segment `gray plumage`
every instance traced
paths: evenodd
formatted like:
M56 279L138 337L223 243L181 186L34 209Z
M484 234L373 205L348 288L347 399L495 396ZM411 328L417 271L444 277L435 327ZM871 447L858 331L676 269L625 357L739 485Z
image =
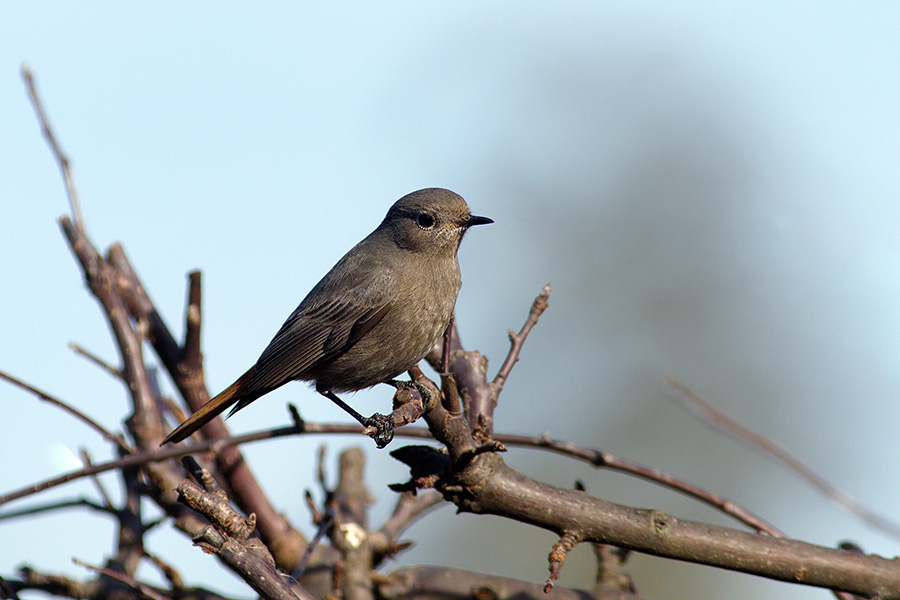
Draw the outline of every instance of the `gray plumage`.
M317 391L333 399L333 392L358 391L391 380L414 366L424 357L444 331L452 317L461 282L456 250L469 226L493 222L488 218L472 216L463 198L447 189L431 188L416 191L395 202L378 228L355 246L324 276L292 313L253 366L233 384L202 407L162 442L178 442L233 404L232 413L291 380L313 381Z

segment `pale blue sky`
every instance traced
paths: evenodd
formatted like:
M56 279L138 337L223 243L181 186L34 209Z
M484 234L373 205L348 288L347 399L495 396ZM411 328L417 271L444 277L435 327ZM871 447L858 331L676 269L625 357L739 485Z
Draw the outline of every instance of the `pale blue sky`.
M448 186L497 223L469 234L460 253L465 284L457 308L464 341L499 363L506 350L505 329L519 326L534 295L550 280L555 294L500 402L497 430L551 434L651 464L731 497L797 537L826 545L853 538L867 550L893 556L900 545L842 513L776 466L702 428L669 404L660 390L665 376L678 379L746 424L776 439L873 507L889 514L900 502L896 481L900 329L900 76L900 7L895 3L584 2L545 4L448 2L220 4L4 3L0 31L0 242L3 270L1 368L66 399L114 429L127 406L121 386L66 349L72 340L115 362L107 329L54 222L67 208L63 186L23 92L19 65L31 64L51 118L73 163L90 235L101 248L120 239L171 327L181 330L187 271L204 271L204 345L209 386L216 392L252 363L286 316L335 260L376 225L394 199L423 186ZM401 560L478 568L484 561L470 547L491 549L491 570L541 582L552 537L493 519L454 516L448 511L410 532L419 545ZM4 430L0 489L16 488L66 469L66 452L87 446L97 462L109 457L109 449L81 424L1 383ZM111 545L112 527L98 515L76 512L0 525L0 574L21 565L82 575L71 556L98 564ZM640 591L651 597L760 597L821 598L825 594L637 556L632 565ZM524 451L508 455L509 462L544 480L569 487L577 476L601 497L699 519L724 520L671 494ZM312 484L312 457L319 440L284 440L247 449L267 488L294 522L309 529L301 491ZM343 417L301 385L291 385L230 420L239 432L286 423L285 402L295 401L308 419L337 420ZM188 581L246 597L246 591L179 535L151 535L149 549L179 564ZM352 442L369 450L376 520L391 507L384 484L404 479L403 469L364 440L328 439L331 455ZM563 583L590 585L590 553L581 548L565 566ZM353 398L363 413L383 408L391 392L378 389ZM59 488L42 499L94 494L89 482ZM71 535L45 543L61 527Z

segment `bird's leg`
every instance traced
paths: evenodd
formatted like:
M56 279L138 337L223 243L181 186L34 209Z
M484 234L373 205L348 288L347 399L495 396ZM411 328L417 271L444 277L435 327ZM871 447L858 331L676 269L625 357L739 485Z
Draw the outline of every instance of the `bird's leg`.
M376 431L372 435L378 448L383 448L393 439L393 421L391 417L378 413L373 414L371 417L364 417L354 409L342 400L330 390L318 390L320 394L329 399L341 408L366 428L372 427Z

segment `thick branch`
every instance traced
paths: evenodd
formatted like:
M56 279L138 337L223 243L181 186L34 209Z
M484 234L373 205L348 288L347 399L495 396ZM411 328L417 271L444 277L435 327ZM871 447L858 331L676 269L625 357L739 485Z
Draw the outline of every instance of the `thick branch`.
M877 556L866 556L791 540L676 519L660 511L635 509L603 501L578 491L560 489L535 481L508 467L487 442L477 446L468 427L438 404L426 411L425 419L433 436L447 447L447 455L423 449L394 455L410 466L414 483L421 487L435 487L461 510L481 514L495 514L547 529L571 540L608 544L656 555L739 571L788 582L801 583L854 593L869 597L900 598L900 564ZM487 384L483 365L463 360L453 360L450 365L463 397ZM454 359L467 354L458 344L454 344Z
M868 508L847 492L833 485L781 445L761 434L751 430L728 416L695 394L689 389L676 381L669 379L667 383L674 400L687 411L712 429L742 442L780 463L816 488L830 500L870 525L895 538L900 538L900 524Z
M365 487L364 480L365 456L359 448L353 446L341 454L339 464L339 481L332 498L336 505L334 526L331 533L332 542L341 553L342 561L340 572L340 589L344 600L374 600L371 576L374 562L372 547L367 526L367 511L372 499Z
M650 554L734 570L778 580L845 591L868 597L900 598L900 563L875 556L821 547L798 541L737 531L732 529L677 519L661 511L626 507L594 498L583 492L556 488L530 479L504 464L498 454L485 454L479 456L452 479L439 486L444 495L462 510L479 514L495 514L547 529L561 535L572 534L580 540L609 544Z
M495 440L511 446L542 448L570 457L585 461L597 468L603 468L640 478L686 495L715 508L760 532L777 537L786 537L779 530L745 508L719 495L655 469L640 465L603 451L581 447L569 442L553 439L546 434L538 437L513 434L495 434Z

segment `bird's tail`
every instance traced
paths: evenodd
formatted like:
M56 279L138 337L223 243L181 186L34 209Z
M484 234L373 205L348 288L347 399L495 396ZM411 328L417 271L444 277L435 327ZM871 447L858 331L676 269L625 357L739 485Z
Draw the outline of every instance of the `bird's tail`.
M211 399L174 430L162 441L161 446L170 443L176 443L185 439L228 408L241 400L246 392L255 369L254 366L227 388L215 397Z

